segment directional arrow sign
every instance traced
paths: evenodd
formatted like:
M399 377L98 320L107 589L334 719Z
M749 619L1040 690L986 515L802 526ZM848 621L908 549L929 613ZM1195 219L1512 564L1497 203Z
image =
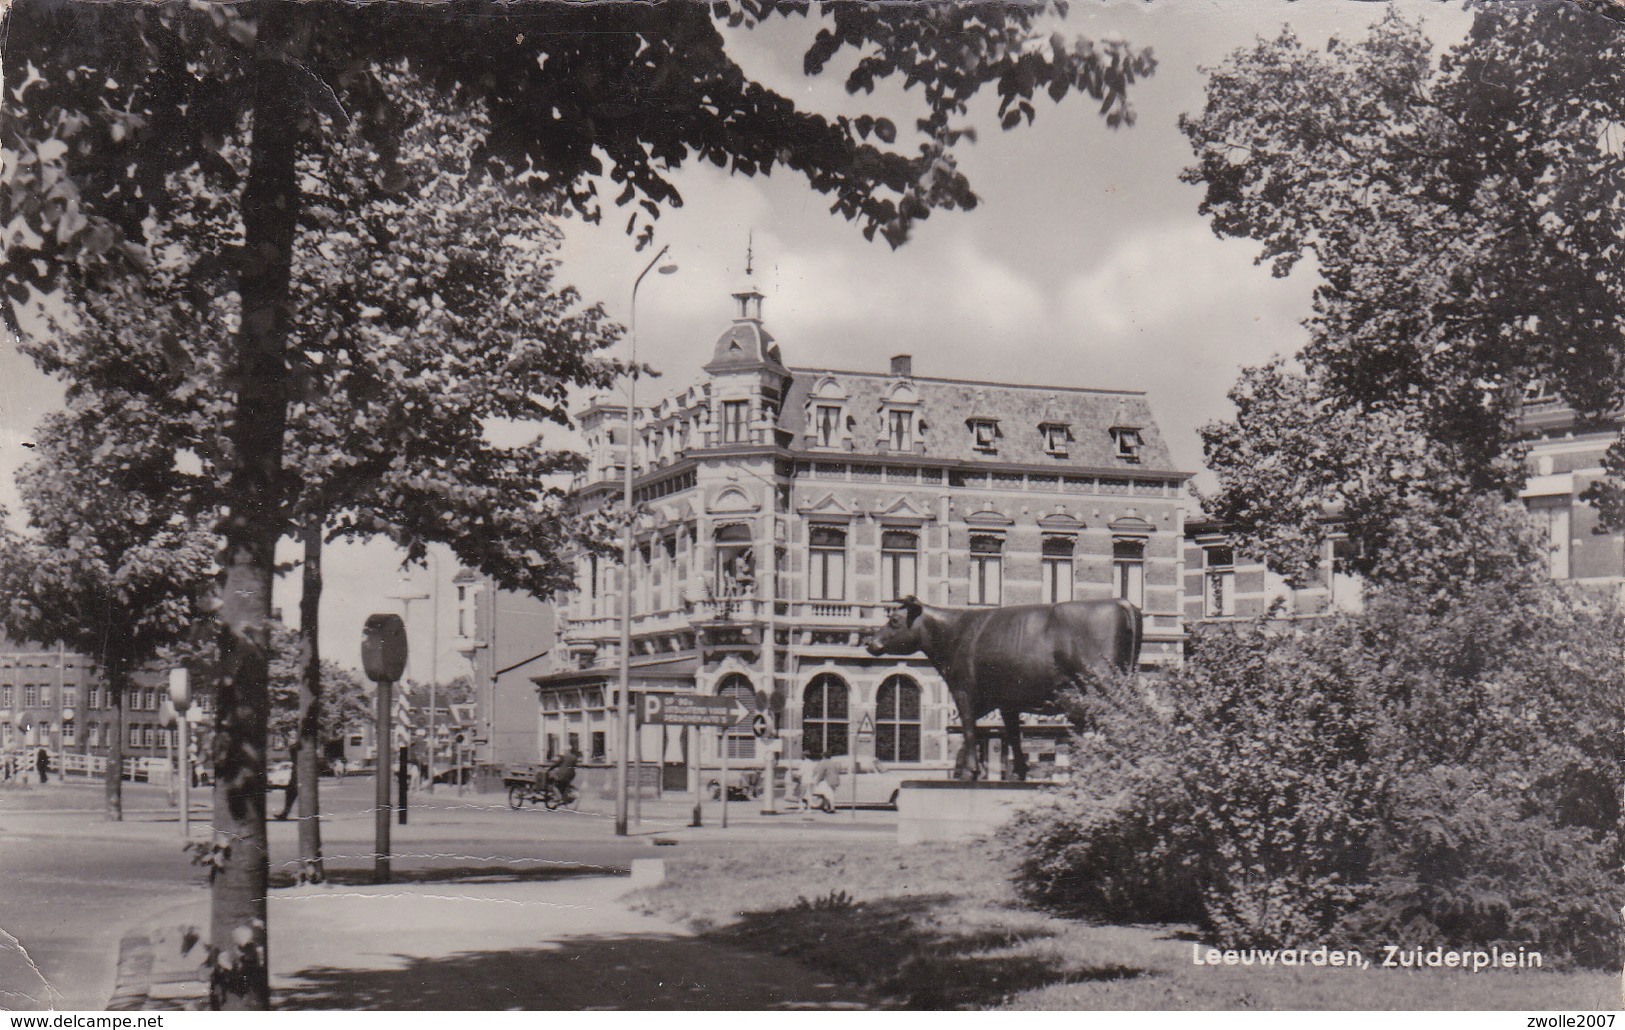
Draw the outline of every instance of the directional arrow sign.
M733 726L749 718L751 711L740 698L678 694L647 694L643 696L641 711L643 722L647 724Z

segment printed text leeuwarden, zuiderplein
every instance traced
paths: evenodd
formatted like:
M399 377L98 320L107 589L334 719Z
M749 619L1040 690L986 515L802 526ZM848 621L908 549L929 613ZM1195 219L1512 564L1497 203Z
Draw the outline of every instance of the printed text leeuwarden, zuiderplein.
M1515 950L1498 946L1475 950L1460 950L1384 945L1380 947L1381 954L1375 963L1361 951L1353 949L1331 949L1327 947L1282 949L1216 949L1193 943L1192 963L1198 966L1241 966L1245 967L1310 966L1356 969L1385 968L1423 968L1458 969L1474 972L1496 969L1543 968L1543 954L1519 946Z

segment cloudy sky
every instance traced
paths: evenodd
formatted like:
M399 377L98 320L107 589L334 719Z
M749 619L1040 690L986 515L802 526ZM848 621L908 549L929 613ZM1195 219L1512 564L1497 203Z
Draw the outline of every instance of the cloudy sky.
M1349 0L1218 0L1076 4L1062 31L1094 38L1117 36L1155 51L1158 71L1132 89L1137 125L1110 131L1088 101L1040 102L1037 123L1006 133L998 130L992 99L972 113L980 138L958 156L982 202L974 212L937 212L900 251L869 242L792 173L747 180L696 166L675 176L685 204L659 218L658 241L670 244L680 272L646 279L639 295L639 356L666 377L643 397L692 381L731 314L730 293L744 281L747 239L753 239L756 281L766 295L765 318L789 364L879 371L891 354L912 353L917 375L1145 390L1178 464L1200 470L1199 425L1228 413L1226 393L1241 367L1297 350L1314 283L1312 268L1278 281L1254 263L1251 243L1216 239L1196 210L1201 191L1177 181L1191 154L1175 120L1203 103L1203 68L1289 22L1304 41L1322 45L1329 35L1356 36L1383 14L1384 5ZM433 577L421 569L404 582L389 547L336 547L329 556L323 635L336 660L356 665L360 626L368 612L401 610L387 595L424 592ZM796 20L736 36L736 50L747 73L806 107L832 113L896 113L899 127L913 124L907 94L847 99L836 74L808 80L799 72L810 23ZM632 283L650 255L637 253L612 210L601 227L568 224L562 277L625 322ZM26 458L25 442L38 415L60 400L61 391L7 346L0 355L0 505L17 510L12 473ZM1414 0L1399 7L1423 18L1440 47L1460 38L1469 20L1456 3ZM440 635L449 637L451 561L440 567ZM414 603L410 629L427 645L430 608ZM438 663L442 678L467 670L443 640ZM298 580L283 583L277 602L293 617Z

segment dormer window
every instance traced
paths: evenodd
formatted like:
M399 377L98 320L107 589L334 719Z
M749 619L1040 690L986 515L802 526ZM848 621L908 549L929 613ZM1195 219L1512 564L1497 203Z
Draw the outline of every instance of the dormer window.
M1046 422L1040 426L1046 453L1056 456L1066 456L1068 452L1068 445L1071 439L1070 427L1066 423Z
M973 437L974 448L979 451L991 453L997 451L997 444L998 430L997 421L993 419L971 419L969 424Z
M815 440L818 447L836 447L840 441L841 407L837 405L817 405L814 414Z
M1130 462L1139 462L1141 456L1142 440L1140 432L1137 428L1127 427L1115 427L1111 431L1115 446L1115 457Z
M913 412L904 410L892 410L887 413L888 444L893 452L903 452L913 449Z

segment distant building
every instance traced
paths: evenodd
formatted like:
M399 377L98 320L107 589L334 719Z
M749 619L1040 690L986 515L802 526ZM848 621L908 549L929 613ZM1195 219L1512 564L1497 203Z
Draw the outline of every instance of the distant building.
M1552 577L1625 598L1625 532L1601 529L1598 510L1579 498L1589 486L1605 476L1604 458L1609 445L1620 437L1620 417L1588 422L1538 387L1529 393L1519 423L1520 435L1528 447L1527 479L1519 497L1548 535L1548 569ZM1258 561L1237 554L1234 535L1222 522L1197 518L1185 522L1184 613L1188 624L1216 620L1257 618L1276 604L1282 617L1299 617L1359 609L1363 583L1345 570L1348 542L1339 532L1336 517L1328 517L1320 568L1308 584L1295 590Z
M1595 589L1625 593L1625 532L1600 530L1598 510L1579 499L1579 495L1605 475L1604 458L1609 445L1618 438L1625 419L1621 415L1588 423L1539 386L1528 392L1519 426L1530 449L1527 464L1529 477L1519 497L1545 526L1549 536L1551 576Z
M532 678L556 641L554 606L527 595L497 590L492 580L463 569L452 579L456 592L456 648L470 661L475 691L474 746L478 761L483 765L506 766L535 762L538 756L537 693Z
M508 639L506 657L481 661L482 684L506 668L531 680L531 761L574 747L593 764L613 761L622 605L632 610L632 691L738 696L750 708L769 707L789 759L845 754L860 725L875 731L857 746L890 765L925 768L951 764L961 728L944 683L923 656L872 658L860 644L895 600L912 594L933 605L993 606L1124 596L1146 609L1145 665L1177 661L1181 650L1181 510L1188 473L1175 469L1144 394L1135 391L961 381L917 374L907 354L877 372L787 366L762 320L762 295L750 285L735 295L738 315L713 346L701 383L638 410L632 429L639 521L630 578L617 559L580 554L576 590L547 607L511 611L474 600L478 651ZM625 407L600 397L577 415L590 464L573 488L583 510L620 502L628 441ZM640 742L643 758L674 769L691 763L680 733L647 726ZM726 741L731 764L761 761L761 743L742 727ZM720 760L709 733L696 760L711 768ZM1032 744L1040 761L1054 748L1040 732ZM518 696L504 683L494 691L498 706ZM512 634L508 624L521 621L534 628Z
M161 670L137 671L124 699L122 729L104 681L91 658L62 648L52 649L0 638L0 752L15 754L45 749L52 757L53 766L60 768L66 756L106 757L114 734L123 732L125 758L165 758L177 740L175 727L163 724L161 713L167 696L167 674Z

